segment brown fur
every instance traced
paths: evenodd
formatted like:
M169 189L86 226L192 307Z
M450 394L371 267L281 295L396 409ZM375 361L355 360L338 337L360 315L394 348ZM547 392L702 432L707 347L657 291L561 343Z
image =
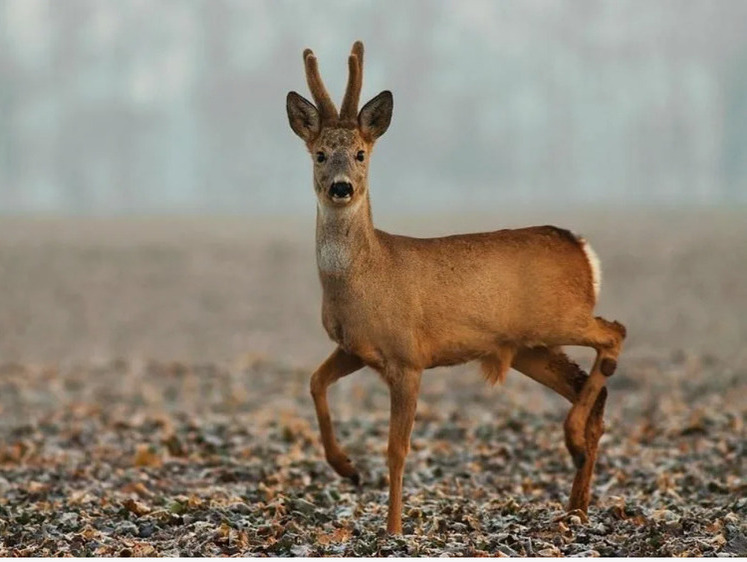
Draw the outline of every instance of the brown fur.
M349 59L350 77L341 115L335 122L316 64L310 51L304 55L308 82L317 103L326 107L316 115L311 104L292 91L287 98L290 126L304 140L314 159L314 186L317 197L317 259L323 292L322 323L337 348L312 376L311 387L327 459L338 473L357 481L358 474L335 440L326 397L328 385L366 365L378 371L391 390L391 413L388 455L390 490L387 530L401 533L401 498L404 461L409 445L421 373L426 368L480 360L485 378L492 383L502 381L511 366L564 396L573 404L565 424L567 445L578 468L569 508L586 510L606 394L604 372L618 356L624 336L622 325L592 316L595 303L591 266L581 240L567 230L546 226L423 239L394 235L373 228L368 191L368 162L374 143L389 126L393 104L391 93L382 91L355 116L362 77L363 46L357 42ZM588 377L558 349L564 345L581 345L595 348L598 356ZM342 181L350 185L353 193L341 201L332 186Z

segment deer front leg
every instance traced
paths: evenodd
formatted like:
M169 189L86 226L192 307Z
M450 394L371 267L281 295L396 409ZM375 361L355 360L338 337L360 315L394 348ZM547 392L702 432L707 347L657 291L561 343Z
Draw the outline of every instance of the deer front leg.
M389 497L387 527L387 531L392 534L402 534L402 498L403 474L406 456L410 448L410 438L415 416L421 375L421 371L409 370L404 370L387 379L390 385L390 393L391 403L389 437L387 453L388 457L389 479Z
M340 448L336 439L330 415L327 397L327 388L339 379L352 373L363 367L363 362L356 356L347 353L338 347L318 368L312 375L310 387L314 402L326 459L335 471L340 475L351 479L356 486L360 483L360 476L348 457Z

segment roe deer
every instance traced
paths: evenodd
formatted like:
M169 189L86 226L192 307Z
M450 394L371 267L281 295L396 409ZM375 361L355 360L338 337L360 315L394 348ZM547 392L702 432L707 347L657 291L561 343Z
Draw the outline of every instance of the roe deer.
M304 141L313 159L313 183L317 200L316 255L323 292L322 323L337 347L311 377L311 388L326 458L337 473L359 483L359 474L336 440L326 398L329 385L367 365L377 371L390 388L391 404L388 446L389 496L387 531L401 534L403 468L409 448L422 370L433 367L479 360L488 382L502 381L510 366L550 388L573 403L564 426L566 444L577 469L568 509L588 510L590 484L603 424L606 380L615 370L625 331L623 325L592 316L600 285L600 269L596 255L585 240L553 225L424 239L394 235L373 228L368 191L368 164L375 141L387 131L393 112L392 92L383 91L358 110L363 68L363 44L356 42L348 59L349 77L339 114L322 82L315 55L307 48L303 54L307 82L316 106L295 92L287 95L287 112L291 128ZM587 346L596 349L596 359L588 376L560 350L563 345Z

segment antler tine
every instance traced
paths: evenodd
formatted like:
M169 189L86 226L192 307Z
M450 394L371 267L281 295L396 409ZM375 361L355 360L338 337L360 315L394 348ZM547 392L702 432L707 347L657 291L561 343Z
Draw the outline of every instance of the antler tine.
M356 55L359 60L359 64L362 71L363 66L363 61L364 47L362 42L359 40L352 45L351 54Z
M320 75L316 58L310 49L305 49L303 53L306 75L308 86L319 110L322 122L327 123L338 121L339 117L336 108L330 96L323 83Z
M349 73L346 91L342 102L340 115L342 120L346 121L349 120L355 121L357 117L358 107L362 86L363 60L363 55L364 49L361 41L356 41L353 45L348 61Z

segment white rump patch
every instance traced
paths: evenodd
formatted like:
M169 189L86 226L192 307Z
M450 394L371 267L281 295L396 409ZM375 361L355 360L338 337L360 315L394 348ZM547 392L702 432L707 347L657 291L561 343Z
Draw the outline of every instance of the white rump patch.
M595 298L598 298L601 287L601 264L597 254L586 240L580 239L582 246L582 248L586 256L591 270L593 287Z

